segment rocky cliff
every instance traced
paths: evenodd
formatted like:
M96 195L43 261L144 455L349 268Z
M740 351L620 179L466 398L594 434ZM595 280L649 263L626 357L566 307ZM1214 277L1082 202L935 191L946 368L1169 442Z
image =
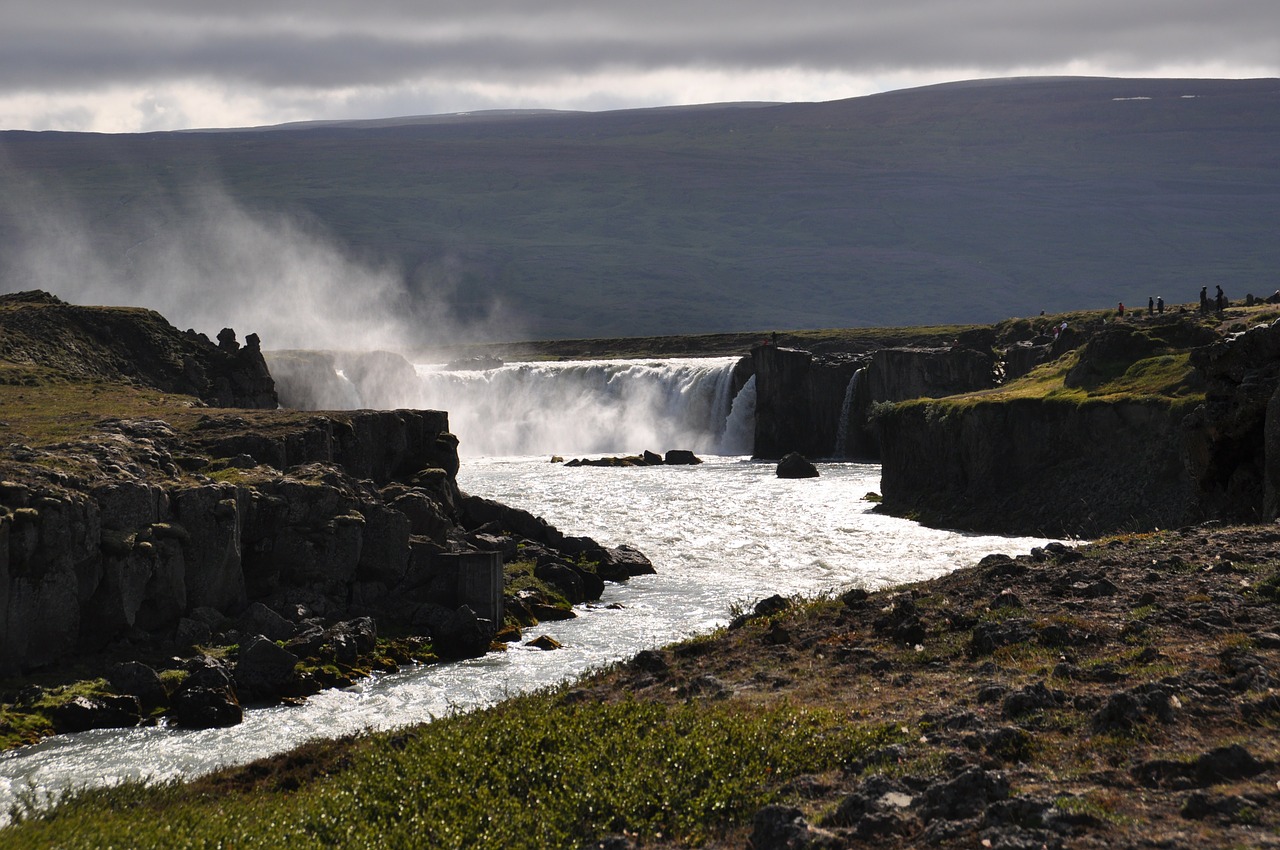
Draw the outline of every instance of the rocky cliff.
M0 295L0 362L45 367L73 380L121 381L194 397L214 407L273 409L278 405L274 384L253 333L241 347L231 329L222 330L217 344L193 331L180 332L154 311L137 308L86 307L68 304L45 292L33 291Z
M218 344L178 332L151 311L71 307L38 292L0 299L0 405L7 442L0 455L0 675L21 674L97 653L164 655L211 643L242 645L265 635L280 642L364 617L358 631L416 635L446 657L487 652L507 613L503 563L523 559L570 603L598 597L604 583L653 570L642 554L564 535L533 515L464 495L457 488L458 446L444 411L399 410L305 413L275 409L275 390L255 341L242 349L225 330ZM521 622L567 614L536 593L512 600ZM220 401L241 402L242 409L212 409Z
M772 345L761 345L751 351L757 391L754 456L774 460L794 451L810 458L878 460L880 456L878 433L868 425L869 414L874 404L924 397L939 397L990 387L994 382L996 359L991 351L958 343L944 348L899 347L878 349L869 352L820 354Z
M1106 531L1175 526L1192 521L1198 510L1192 473L1188 466L1182 422L1187 410L1161 401L1075 403L1025 398L966 406L922 403L900 405L881 413L883 505L891 512L913 516L930 525L1009 533L1095 536Z
M1275 518L1280 504L1280 350L1280 324L1259 322L1245 331L1240 317L1228 317L1227 335L1220 336L1211 321L1188 317L1114 324L1089 336L1083 345L1023 381L990 393L891 405L876 413L883 449L882 486L885 509L933 524L996 531L1092 536L1115 531L1173 527L1209 520L1252 522Z

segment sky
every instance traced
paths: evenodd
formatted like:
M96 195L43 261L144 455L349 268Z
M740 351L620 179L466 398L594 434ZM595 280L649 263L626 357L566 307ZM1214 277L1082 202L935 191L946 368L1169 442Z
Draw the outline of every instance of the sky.
M1247 78L1280 76L1280 5L1273 0L710 0L595 0L219 0L210 3L176 0L3 0L0 33L0 129L123 132L268 125L294 121L392 117L499 109L595 110L734 101L825 101L955 80L1036 75Z

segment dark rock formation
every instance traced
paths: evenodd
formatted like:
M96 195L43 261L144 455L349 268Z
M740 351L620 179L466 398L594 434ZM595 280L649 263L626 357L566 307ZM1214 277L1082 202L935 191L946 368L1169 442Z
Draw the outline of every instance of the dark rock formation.
M784 456L777 465L776 474L777 478L792 479L814 478L819 477L819 472L815 465L797 452L791 452Z
M1081 348L1076 365L1067 376L1068 384L1088 388L1111 380L1162 345L1193 346L1190 360L1205 390L1204 404L1137 397L1075 401L1034 398L959 404L899 404L877 415L883 454L882 489L886 511L917 516L927 522L976 529L1092 535L1116 530L1170 527L1211 519L1252 522L1280 515L1280 338L1280 326L1261 326L1205 346L1214 332L1196 324L1170 320L1142 332L1121 326L1095 333Z
M756 380L756 410L754 444L754 456L761 459L778 459L790 452L798 452L808 457L829 457L833 454L844 393L858 364L852 361L840 362L818 357L807 351L762 344L751 350Z
M331 415L290 416L263 428L232 412L207 416L186 436L161 423L109 422L120 442L82 448L85 460L109 466L119 446L149 454L156 465L180 454L201 458L199 469L213 471L233 460L237 484L200 475L98 478L80 488L69 484L0 482L0 607L6 614L0 634L0 670L14 673L46 666L132 635L181 650L237 629L244 639L261 634L269 641L292 638L295 619L279 612L302 603L330 622L367 614L403 629L448 626L458 637L450 653L484 652L502 620L502 550L513 558L524 540L556 555L579 583L574 599L598 598L604 582L652 571L652 565L632 550L610 550L587 538L569 537L528 513L460 494L456 484L456 440L448 431L447 414L431 411L359 411ZM266 655L250 647L250 700L281 689ZM425 613L430 605L449 613L469 605L474 622L461 624ZM490 522L497 536L471 539Z
M1185 411L1159 401L1077 403L1029 399L959 406L899 405L881 414L883 505L893 513L911 513L932 524L999 531L1033 530L1047 534L1079 533L1087 536L1125 527L1171 526L1187 522L1195 516L1194 488L1183 450L1182 421Z
M957 345L949 348L896 348L879 350L873 353L867 376L871 400L878 402L890 402L916 398L936 398L990 387L994 385L995 358L990 350L982 351Z
M878 431L867 424L872 404L924 397L940 397L994 386L996 361L987 340L974 336L947 348L886 348L864 355L818 355L805 351L762 344L752 350L757 392L754 457L773 460L793 451L812 458L849 457L872 459L879 458Z
M129 381L169 392L195 396L211 406L271 409L278 407L275 386L260 350L257 336L250 333L243 348L234 342L236 333L226 328L219 337L227 342L217 346L195 331L179 332L156 312L137 308L84 307L68 304L45 292L33 291L0 296L0 360L37 365L57 370L71 377Z

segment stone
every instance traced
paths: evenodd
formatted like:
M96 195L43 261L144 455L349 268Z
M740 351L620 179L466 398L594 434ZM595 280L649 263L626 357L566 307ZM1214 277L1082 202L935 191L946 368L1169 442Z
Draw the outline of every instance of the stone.
M274 701L290 690L296 679L295 669L299 660L295 655L264 636L255 635L246 643L242 643L234 670L234 678L237 694L242 700L254 702Z
M536 565L534 572L535 577L553 587L558 591L572 604L580 604L586 601L586 595L582 578L565 564L551 561Z
M846 847L845 842L832 833L810 826L799 809L781 805L769 805L757 811L752 820L752 830L749 846L754 850L818 850L822 848Z
M1213 816L1217 817L1227 822L1248 823L1256 823L1259 804L1240 795L1212 795L1198 790L1189 794L1180 812L1181 817L1192 820L1200 820Z
M1255 758L1246 748L1239 744L1217 748L1202 755L1194 762L1194 776L1201 785L1206 785L1252 777L1268 769L1269 765Z
M181 651L188 651L197 646L207 645L212 637L212 631L205 622L185 617L179 620L175 633L174 641Z
M1006 696L1002 704L1002 715L1007 718L1015 718L1039 710L1058 707L1064 703L1065 696L1062 691L1051 690L1042 682L1036 682Z
M126 728L135 726L141 721L142 711L138 698L130 695L100 695L92 697L77 696L59 705L50 712L56 729L62 733L71 733L104 728Z
M985 770L975 766L969 766L951 778L934 784L925 789L919 800L918 812L922 820L957 820L978 816L990 803L1008 798L1010 791L1009 782L1002 774Z
M227 727L239 724L243 719L243 711L234 693L228 689L201 687L191 687L183 690L176 696L169 715L179 727L191 729L202 729Z
M1012 618L995 622L984 622L973 628L967 650L970 658L989 654L1002 647L1027 641L1033 636L1034 630L1030 621L1022 618Z
M819 472L816 466L798 453L792 452L783 456L776 468L776 477L784 479L802 479L819 477Z
M697 465L704 462L691 451L687 450L668 450L664 456L663 461L666 465Z
M670 665L665 654L661 650L647 649L639 652L632 660L632 665L638 669L654 675L661 675L670 671Z
M260 602L253 602L237 620L237 628L243 632L262 635L274 641L288 641L299 631L297 624L291 622L275 611Z
M496 629L491 622L477 616L472 609L464 605L453 611L428 604L422 607L421 618L430 629L436 652L443 658L453 659L479 657L485 654L490 648Z
M108 672L108 682L117 693L135 697L143 709L148 710L164 705L168 699L168 694L158 673L152 668L140 662L130 661L117 664Z
M636 576L654 574L656 571L652 563L643 553L631 546L621 545L616 547L607 548L597 547L585 550L583 556L597 564L597 572L604 580L620 582Z

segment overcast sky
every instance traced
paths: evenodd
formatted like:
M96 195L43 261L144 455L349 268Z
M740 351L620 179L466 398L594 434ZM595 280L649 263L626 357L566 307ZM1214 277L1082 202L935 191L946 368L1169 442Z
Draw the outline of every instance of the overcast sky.
M604 109L742 100L787 101L830 100L937 82L997 76L1060 75L1241 77L1280 76L1280 4L1273 0L673 0L574 2L570 0L82 0L4 0L0 28L0 129L94 130L112 132L261 125L313 119L370 118L504 108Z

